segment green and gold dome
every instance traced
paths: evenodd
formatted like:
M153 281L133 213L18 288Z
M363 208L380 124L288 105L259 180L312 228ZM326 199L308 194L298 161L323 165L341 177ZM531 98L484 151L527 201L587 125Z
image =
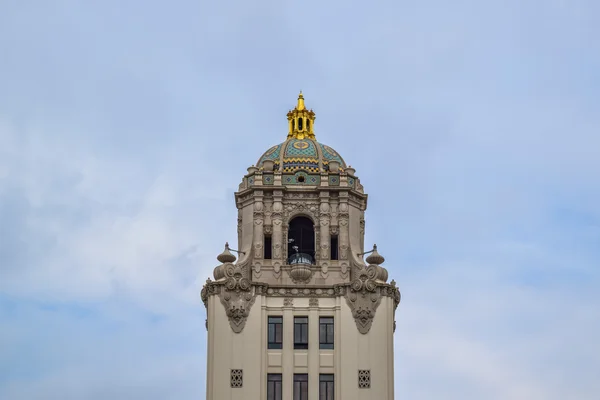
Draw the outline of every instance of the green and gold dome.
M315 113L305 108L302 92L300 92L297 106L287 114L289 129L287 140L270 148L258 160L256 167L262 169L265 161L273 161L273 170L285 173L293 173L297 171L304 171L308 173L317 173L330 170L330 162L338 163L338 168L345 169L346 165L342 157L332 148L315 140L314 127Z

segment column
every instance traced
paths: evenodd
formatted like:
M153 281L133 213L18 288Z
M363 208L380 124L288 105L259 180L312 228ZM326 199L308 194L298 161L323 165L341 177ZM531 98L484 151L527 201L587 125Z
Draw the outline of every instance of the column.
M330 215L329 194L326 192L321 192L320 215L320 258L321 262L326 261L330 259L331 250L330 247L331 243L330 234ZM326 266L324 268L322 265L322 273L325 274L327 273Z
M283 314L283 333L282 356L282 399L293 399L293 381L294 365L293 320L293 307L291 302L285 302L289 299L284 299Z
M254 231L253 238L254 256L253 258L258 260L263 259L263 247L264 235L263 230L264 218L264 208L262 191L255 191L254 214Z
M282 218L283 208L282 199L283 195L283 191L274 191L273 196L273 201L271 218L272 222L272 258L275 260L282 260L284 256L283 233L283 222Z
M319 326L318 299L312 297L309 301L310 308L309 311L309 341L308 362L309 384L309 399L319 399L319 372L320 360L319 337Z
M349 258L348 252L349 248L349 208L347 194L348 193L340 193L340 198L338 219L339 229L339 260L348 260ZM341 197L345 194L347 197Z

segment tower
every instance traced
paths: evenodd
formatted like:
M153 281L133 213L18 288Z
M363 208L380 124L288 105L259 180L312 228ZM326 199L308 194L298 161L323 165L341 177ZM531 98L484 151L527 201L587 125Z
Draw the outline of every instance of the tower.
M333 148L316 141L314 126L315 113L305 107L304 98L301 92L296 107L287 114L289 132L285 141L268 149L254 166L249 167L235 195L238 212L238 242L236 250L228 246L217 258L220 263L214 270L214 280L208 279L200 294L207 310L208 350L207 355L207 400L323 400L364 400L369 399L394 400L393 350L394 314L400 300L400 293L393 280L387 284L388 274L376 246L370 251L364 251L365 211L367 207L367 196L355 172Z

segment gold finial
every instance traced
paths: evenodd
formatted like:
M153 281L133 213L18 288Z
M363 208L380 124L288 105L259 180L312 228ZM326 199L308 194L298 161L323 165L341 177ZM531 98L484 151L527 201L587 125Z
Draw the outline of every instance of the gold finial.
M297 105L294 109L288 112L287 117L289 125L288 138L295 138L301 140L306 138L311 139L315 139L314 130L315 113L311 110L307 110L305 106L303 93L300 91Z
M298 99L297 109L299 110L303 110L305 109L304 98L301 90Z

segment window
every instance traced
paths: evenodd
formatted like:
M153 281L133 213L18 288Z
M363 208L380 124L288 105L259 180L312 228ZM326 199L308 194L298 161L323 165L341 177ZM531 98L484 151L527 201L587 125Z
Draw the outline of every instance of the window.
M308 349L308 317L294 317L294 349Z
M319 400L334 400L334 374L320 374L319 379Z
M331 255L330 259L333 260L338 260L338 237L337 235L333 235L332 237L331 235L331 241L330 245Z
M282 374L267 374L267 400L282 400Z
M310 120L307 120L306 123L307 130L310 130Z
M313 221L309 218L302 216L298 216L290 221L288 233L288 263L292 263L296 260L300 259L304 262L308 261L310 264L314 263L315 251L315 237Z
M264 259L272 259L272 241L271 236L267 235L265 235L264 240Z
M320 317L319 322L319 333L320 349L334 349L334 317Z
M303 126L303 120L304 119L300 118L298 120L298 130L302 130Z
M281 316L268 316L268 349L282 349L282 339L283 333L282 329L283 319Z
M308 400L308 374L294 374L293 393L293 400Z
M295 122L296 121L292 120L292 131L296 130L295 129Z

